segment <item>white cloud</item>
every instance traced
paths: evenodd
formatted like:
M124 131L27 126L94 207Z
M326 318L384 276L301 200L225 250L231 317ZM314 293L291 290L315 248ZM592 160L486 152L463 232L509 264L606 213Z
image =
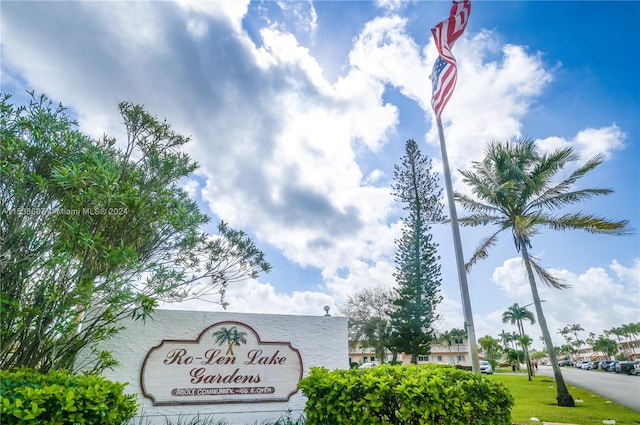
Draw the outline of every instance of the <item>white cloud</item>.
M384 9L391 12L395 12L399 11L405 7L408 1L404 0L376 0L375 2L377 7Z
M579 131L574 138L569 140L559 137L554 136L536 141L537 145L544 150L549 151L571 147L579 154L583 162L599 154L610 156L612 152L623 149L626 135L617 125L613 124L611 126L599 128L589 128Z
M334 303L334 299L326 293L318 291L294 291L290 293L279 293L270 283L263 283L253 280L247 280L230 286L226 292L225 301L229 303L228 311L238 312L263 313L267 314L272 313L302 315L319 315L324 314L324 306L328 305L331 309L330 313L337 313ZM222 307L216 301L214 296L210 302L199 300L192 300L179 303L163 304L161 308L206 311L223 311Z
M469 168L471 161L481 159L486 141L495 140L507 140L521 136L522 119L529 110L535 99L552 80L551 71L545 69L540 53L529 54L524 47L513 45L500 45L496 34L486 29L477 34L460 38L453 49L458 61L458 79L455 91L443 114L443 123L451 167L452 170ZM438 144L437 130L434 124L427 136L427 140L434 145ZM437 54L434 46L431 42L427 50L428 63L433 63ZM454 180L459 176L453 175Z
M495 268L492 278L503 291L513 298L522 300L525 299L530 298L530 288L521 258L517 257L504 261L503 265ZM522 301L520 304L523 305Z
M95 136L107 133L122 139L122 128L114 107L120 99L144 104L151 113L168 119L178 131L194 137L187 150L201 165L198 180L185 182L185 189L193 196L200 195L214 215L254 234L258 243L277 249L295 265L316 267L323 276L323 287L289 293L279 292L275 284L253 280L229 289L228 298L235 311L321 314L323 306L341 302L356 290L379 283L392 283L394 240L401 233L383 169L363 166L368 156L382 155L399 128L400 107L385 101L385 90L392 86L423 109L425 124L434 117L430 109L431 84L427 77L437 53L432 42L422 47L407 33L407 19L392 14L368 21L353 41L345 70L332 84L324 78L322 66L288 27L270 23L265 28L252 28L260 39L255 43L241 26L249 8L249 1L184 2L129 3L73 2L9 2L3 6L2 82L26 80L30 87L62 100L76 112L83 131ZM480 158L485 140L508 139L521 135L523 118L553 78L553 70L547 69L539 52L529 52L522 46L504 45L493 30L464 35L453 48L459 64L458 86L443 116L452 171ZM571 322L570 312L592 317L607 323L629 322L639 309L620 293L638 296L639 261L630 268L614 262L608 270L592 269L576 276L564 271L574 288L560 293L541 288L554 327ZM614 124L608 127L582 129L571 140L551 136L538 142L543 148L572 145L584 156L621 149L625 133ZM509 259L496 269L493 278L505 294L523 305L531 295L519 259ZM313 33L319 24L313 3L280 3L303 31ZM440 307L443 328L462 327L460 304L447 295ZM496 310L476 316L479 337L495 328ZM607 308L596 304L597 299L576 289L580 285L608 300ZM431 146L439 144L434 125L424 137ZM386 13L401 8L397 1L380 1ZM190 303L190 308L209 308L207 304ZM576 308L563 310L569 299ZM587 318L584 322L595 326L597 321Z
M579 274L567 270L555 269L549 270L572 287L561 291L538 284L540 298L544 300L543 309L550 331L559 343L561 338L555 336L556 330L572 323L579 323L585 330L585 337L591 331L597 335L614 326L637 321L640 316L639 292L640 282L640 259L634 259L631 266L627 267L614 260L607 269L599 268L590 268ZM524 305L529 304L532 299L522 260L518 258L512 258L505 261L503 265L496 268L493 278L498 287L507 294L512 301ZM541 334L537 326L527 328L536 338ZM535 311L532 305L529 310Z
M289 20L293 21L294 29L303 32L309 32L314 34L317 29L318 24L317 20L318 18L316 10L311 0L307 0L306 2L300 1L296 2L280 1L275 2L288 16Z
M380 81L397 87L405 96L418 102L426 110L431 93L431 84L428 78L429 71L420 53L420 48L406 32L406 19L395 15L375 19L367 23L361 34L357 38L349 55L350 64L355 68L370 75Z
M180 7L184 9L188 16L187 23L194 36L199 37L205 33L207 28L206 18L213 18L228 21L236 33L242 32L242 18L246 15L250 0L227 0L205 1L181 0L176 0Z

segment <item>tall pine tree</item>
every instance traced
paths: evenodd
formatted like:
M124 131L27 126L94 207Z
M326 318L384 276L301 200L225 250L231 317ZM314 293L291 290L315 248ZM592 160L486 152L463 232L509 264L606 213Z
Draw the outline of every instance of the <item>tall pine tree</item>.
M420 152L416 142L411 139L406 142L404 155L399 165L394 165L394 179L391 187L396 200L402 202L407 215L403 219L404 223L401 238L395 241L397 248L395 259L396 263L396 271L394 275L397 285L393 308L390 314L393 331L393 346L399 352L411 353L411 363L417 363L418 355L428 354L434 335L433 324L438 318L436 308L442 299L440 292L441 275L437 247L430 232L432 224L443 220L443 206L440 201L442 190L438 187L437 176L432 170L431 160Z

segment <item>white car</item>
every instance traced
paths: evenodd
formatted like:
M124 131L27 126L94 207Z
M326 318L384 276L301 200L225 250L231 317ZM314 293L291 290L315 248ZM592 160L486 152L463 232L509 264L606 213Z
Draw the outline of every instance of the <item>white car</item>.
M493 371L492 367L489 361L485 361L483 360L479 362L480 364L480 369L481 373L493 374Z
M358 367L361 369L372 368L376 366L376 364L372 362L364 362Z

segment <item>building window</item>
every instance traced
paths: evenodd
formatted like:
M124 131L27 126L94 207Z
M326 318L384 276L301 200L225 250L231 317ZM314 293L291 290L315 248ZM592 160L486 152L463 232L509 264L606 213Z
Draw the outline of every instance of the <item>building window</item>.
M428 362L429 360L429 356L418 356L418 361L421 362Z
M456 339L455 338L454 343L459 345L463 344L463 339Z
M366 356L363 357L363 362L367 362L368 361L368 357Z
M457 359L460 362L464 362L465 360L465 356L463 355L459 355L458 354Z
M438 362L442 362L443 359L441 355L439 355L438 357L437 355L437 360Z
M371 362L372 362L376 360L376 357L375 356L371 356L371 360L370 358Z

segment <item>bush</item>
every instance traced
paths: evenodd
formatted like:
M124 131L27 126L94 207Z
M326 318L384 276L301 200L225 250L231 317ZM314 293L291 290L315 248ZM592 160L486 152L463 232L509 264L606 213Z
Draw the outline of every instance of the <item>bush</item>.
M350 425L390 424L416 425L421 424L476 425L511 425L511 411L513 399L506 386L478 375L448 366L431 365L417 366L393 366L383 365L369 369L328 371L324 368L312 368L310 374L299 382L299 386L308 399L305 411L307 425L345 424Z
M126 384L114 382L95 375L71 375L66 371L53 371L43 374L27 369L21 369L14 371L0 370L0 413L3 425L24 424L35 424L62 425L66 424L107 425L117 425L125 423L135 415L137 408L134 395L126 395L122 392Z
M471 371L473 370L472 366L460 365L455 365L454 367L457 369L467 371Z

